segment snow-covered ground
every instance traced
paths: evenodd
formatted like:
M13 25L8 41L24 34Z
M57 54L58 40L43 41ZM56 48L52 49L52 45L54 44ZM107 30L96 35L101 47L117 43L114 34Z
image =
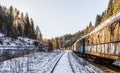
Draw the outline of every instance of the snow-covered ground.
M104 73L102 70L91 64L83 59L78 57L73 53L70 51L66 51L66 52L62 57L55 68L53 72L54 73Z
M0 62L0 73L52 73L50 72L55 73L92 73L90 72L97 73L103 73L100 69L96 68L92 68L95 67L91 64L85 61L81 58L78 58L76 55L69 51L63 51L57 50L55 51L47 53L49 52L43 52L33 53L26 55L22 57L16 58L2 62ZM95 69L97 70L94 70Z
M15 58L7 61L1 62L0 63L0 73L44 73L42 72L46 73L45 70L45 68L50 68L50 65L49 64L51 61L52 60L56 57L57 59L59 55L61 55L62 52L60 51L54 51L49 53L45 52L40 52L27 55L26 55L23 57ZM56 60L55 58L54 62ZM53 61L52 62L53 64Z
M70 57L69 55L71 62L71 63L75 71L75 73L105 73L103 71L90 63L86 61L82 58L80 58L73 53L71 52L69 53Z
M62 57L55 68L53 72L54 73L73 73L72 70L71 65L70 67L70 63L68 57L68 52L66 52Z
M52 69L53 71L53 73L104 73L104 72L95 66L84 60L85 59L80 58L70 51L64 51L56 50L52 52L43 52L33 53L26 55L22 57L16 58L2 62L0 62L0 73L51 73ZM120 62L118 61L116 61L115 64L120 65ZM55 68L53 67L55 66ZM54 68L54 71L53 69Z

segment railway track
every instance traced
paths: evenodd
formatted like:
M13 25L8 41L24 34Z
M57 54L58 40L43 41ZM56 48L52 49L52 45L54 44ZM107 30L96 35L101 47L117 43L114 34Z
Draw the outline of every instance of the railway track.
M73 66L71 62L69 52L68 54L68 58L71 68L73 72L74 73L75 73Z
M61 53L55 56L55 57L51 59L43 65L40 69L36 70L33 70L32 73L52 73L52 72L54 68L57 64L60 59L64 54L65 53Z
M105 73L120 73L120 71L114 71L112 68L114 67L111 67L111 69L107 67L99 65L100 64L96 64L97 66L98 67L102 69Z
M94 62L94 59L82 58L85 60L97 67L104 71L106 73L120 73L120 67L113 64L109 64L104 62L100 62L98 63ZM80 54L74 53L79 57L81 57Z
M89 59L84 59L94 65L102 70L106 73L120 73L120 67L115 65L102 62L100 63L95 63L93 60Z
M75 73L74 69L71 62L69 55L69 52L67 56L68 58L68 63L71 69L71 73ZM50 73L54 73L54 71L56 68L58 64L63 56L64 54L65 56L65 52L57 61L54 66ZM62 59L62 61L63 61L63 60Z
M51 60L42 68L35 73L105 73L103 72L108 73L116 73L118 72L111 71L103 67L98 64L93 63L90 61L89 60L89 64L87 60L83 60L82 58L80 59L76 56L74 56L76 55L70 52L65 52L63 53L62 53L57 56ZM104 72L102 71L98 71L100 70L104 70Z
M81 66L83 67L83 65L81 63L79 63L80 62L80 60L78 60L79 59L71 54L70 52L67 53L68 63L67 65L69 65L69 67L71 70L70 70L71 72L70 73L81 73L81 72L85 72L86 71L87 73L90 73L95 71L90 71L86 69L82 69ZM65 53L59 57L59 59L57 59L57 61L54 64L49 72L49 73L56 73L56 69L58 71L58 73L61 73L63 71L59 72L59 71L58 69L57 66L59 66L59 63L62 61L64 62L62 59L63 57L66 53ZM64 67L63 67L64 65L62 67L59 67L59 69L63 70L62 69L64 69ZM98 67L97 65L93 64ZM114 73L114 72L111 72L111 73ZM80 64L81 66L78 65ZM69 73L68 71L67 73ZM96 71L95 73L97 73ZM83 71L80 71L83 70ZM74 58L73 57L74 57ZM62 67L63 67L63 68ZM62 68L62 69L61 69ZM64 72L63 73L64 73ZM66 72L65 72L66 73ZM101 72L100 72L101 73Z
M50 72L51 73L53 73L54 70L60 60L64 54L64 52L57 61Z

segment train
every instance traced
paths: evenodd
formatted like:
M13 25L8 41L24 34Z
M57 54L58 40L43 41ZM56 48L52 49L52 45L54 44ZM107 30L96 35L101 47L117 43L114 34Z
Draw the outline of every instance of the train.
M83 56L86 57L90 58L94 58L96 62L97 61L103 61L103 60L108 62L111 63L115 61L116 60L120 60L120 12L110 17L106 20L97 26L94 30L89 33L90 34L85 35L77 40L72 46L73 47L71 47L74 52L79 53Z

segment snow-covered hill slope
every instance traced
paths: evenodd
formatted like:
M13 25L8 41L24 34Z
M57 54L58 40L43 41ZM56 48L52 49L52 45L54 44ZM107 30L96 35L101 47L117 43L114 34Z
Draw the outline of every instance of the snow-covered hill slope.
M28 37L18 37L18 39L14 39L9 37L6 37L4 34L0 33L0 47L2 45L6 45L7 47L7 45L11 46L9 45L14 46L23 46L27 45L25 46L32 45L36 45L34 43L36 42L41 45L42 45L42 43L36 40L27 38Z
M25 37L18 37L17 39L9 38L11 37L6 37L4 34L0 33L0 60L1 60L5 59L3 60L10 58L18 56L21 56L28 53L40 51L47 51L47 49L41 42L34 39L32 39Z
M25 55L22 57L16 58L2 62L0 62L0 73L43 73L42 71L50 70L49 69L51 66L48 64L52 62L52 64L53 62L54 64L53 59L59 58L57 57L63 52L58 50L50 52L43 52L33 53L26 55ZM47 72L43 72L45 73Z

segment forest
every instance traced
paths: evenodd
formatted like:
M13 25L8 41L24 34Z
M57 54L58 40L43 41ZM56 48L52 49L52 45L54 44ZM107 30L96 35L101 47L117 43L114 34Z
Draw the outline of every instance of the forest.
M36 29L34 23L34 22L32 18L29 18L29 16L27 12L25 15L17 9L12 7L12 6L9 8L4 7L6 6L1 6L0 4L0 32L6 35L6 36L11 37L15 39L19 38L18 37L18 36L23 37L27 37L33 39L39 40L42 41L42 35L40 30L38 26L36 26Z

